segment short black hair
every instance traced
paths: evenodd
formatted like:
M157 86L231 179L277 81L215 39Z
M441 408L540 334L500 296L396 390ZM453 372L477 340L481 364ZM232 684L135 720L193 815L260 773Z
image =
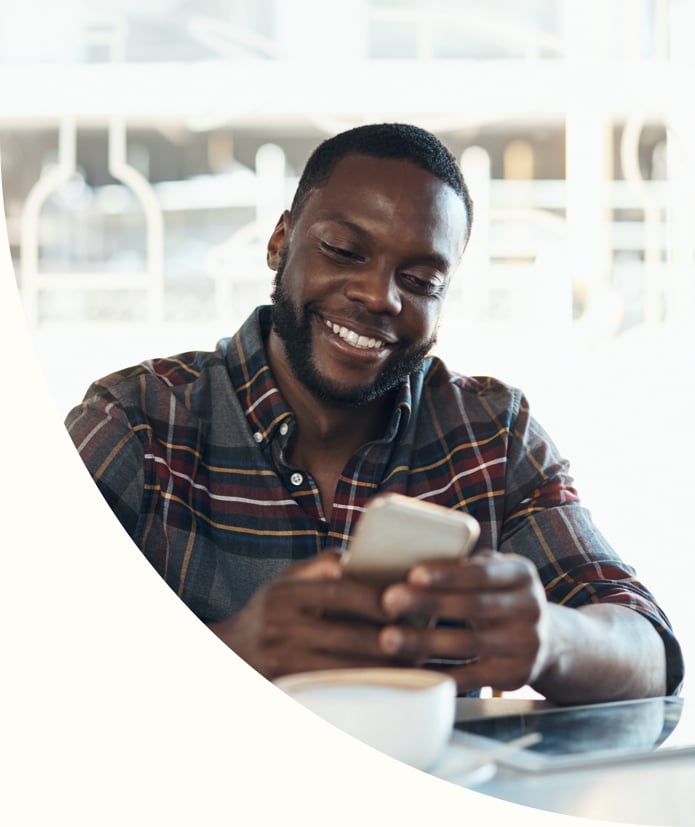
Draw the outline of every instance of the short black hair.
M296 218L311 192L325 183L340 160L351 154L360 154L384 159L407 160L424 169L450 186L463 202L467 213L468 223L466 238L469 234L473 217L473 203L459 166L452 153L435 135L417 126L400 123L382 123L360 126L338 134L322 142L311 154L301 175L292 203L290 212L292 217Z

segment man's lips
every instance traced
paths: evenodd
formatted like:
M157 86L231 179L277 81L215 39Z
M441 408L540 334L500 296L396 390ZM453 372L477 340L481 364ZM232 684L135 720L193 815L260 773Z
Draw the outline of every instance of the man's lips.
M376 351L382 349L386 343L383 339L358 333L357 331L335 322L327 318L321 317L324 324L336 335L351 345L359 349Z

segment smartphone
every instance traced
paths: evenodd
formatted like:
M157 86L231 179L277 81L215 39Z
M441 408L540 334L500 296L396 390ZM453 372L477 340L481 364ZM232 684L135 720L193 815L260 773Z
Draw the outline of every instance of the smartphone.
M368 505L357 525L355 532L341 561L345 574L385 585L405 579L409 570L418 563L438 559L457 559L469 554L479 539L480 529L478 522L469 514L402 495L389 493L377 496Z

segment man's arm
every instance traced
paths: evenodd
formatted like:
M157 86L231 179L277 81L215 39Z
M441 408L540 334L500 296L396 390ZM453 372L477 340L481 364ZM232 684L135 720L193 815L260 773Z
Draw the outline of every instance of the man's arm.
M545 668L531 684L536 691L559 703L579 703L598 700L605 701L664 695L667 688L665 652L663 642L653 625L643 615L619 605L597 604L574 609L548 604L554 652Z
M619 645L615 661L607 654L608 669L618 672L623 656L633 663L635 674L625 685L637 688L652 666L660 667L665 655L665 685L661 694L674 694L682 683L684 667L681 650L667 617L651 593L637 578L635 570L621 560L595 526L588 512L577 503L533 514L505 544L504 551L509 554L523 554L536 568L551 608L566 611L555 612L559 638L558 642L561 661L553 675L559 680L569 664L567 649L575 637L577 645L583 640L591 640L591 629L598 631L606 639L615 635L618 645L625 639L625 646ZM568 638L563 620L569 608L581 613L580 617L570 616L577 625ZM597 619L590 625L580 622L582 616ZM581 682L586 679L579 669L574 679ZM598 682L599 678L592 676L589 681Z
M69 412L65 420L66 427L83 461L103 496L129 535L135 539L139 520L144 487L144 470L143 447L121 407L109 393L104 390L100 393L88 394L84 401Z
M414 567L407 583L392 586L384 592L383 604L394 621L406 614L423 614L460 623L433 629L416 629L393 624L381 631L380 641L385 653L422 662L435 658L468 660L468 664L448 668L462 692L486 685L508 691L528 684L552 701L559 704L595 702L665 694L666 670L663 642L650 621L633 610L618 605L594 604L575 609L549 603L535 567L522 556L483 552L460 564L430 564Z
M384 605L396 623L381 631L381 644L385 652L426 662L431 659L468 661L449 669L462 692L487 685L506 691L528 684L556 703L579 703L641 697L676 692L683 678L683 658L667 619L648 590L636 579L634 570L623 562L593 524L588 511L581 506L566 461L561 458L549 436L531 416L525 399L521 396L510 428L505 481L505 507L498 552L481 552L460 564L421 565L412 570L407 584L391 586L384 594ZM410 629L395 624L406 614L420 614L448 621L433 629Z
M337 553L326 552L309 561L288 567L285 572L258 589L246 606L223 621L209 624L209 628L234 651L262 674L270 679L293 672L349 666L394 664L394 660L380 650L378 639L379 630L389 620L379 603L380 591L375 587L342 578ZM143 444L118 401L104 388L93 389L84 402L73 409L66 418L66 426L92 477L120 521L134 540L138 541L144 486L144 455Z

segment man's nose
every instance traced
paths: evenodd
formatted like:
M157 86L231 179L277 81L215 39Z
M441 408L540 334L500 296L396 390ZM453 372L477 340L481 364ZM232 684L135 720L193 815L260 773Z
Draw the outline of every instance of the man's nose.
M345 293L351 300L360 302L371 312L376 314L383 313L391 315L397 315L401 312L402 306L400 291L397 282L397 275L393 268L385 266L363 267L351 276Z

